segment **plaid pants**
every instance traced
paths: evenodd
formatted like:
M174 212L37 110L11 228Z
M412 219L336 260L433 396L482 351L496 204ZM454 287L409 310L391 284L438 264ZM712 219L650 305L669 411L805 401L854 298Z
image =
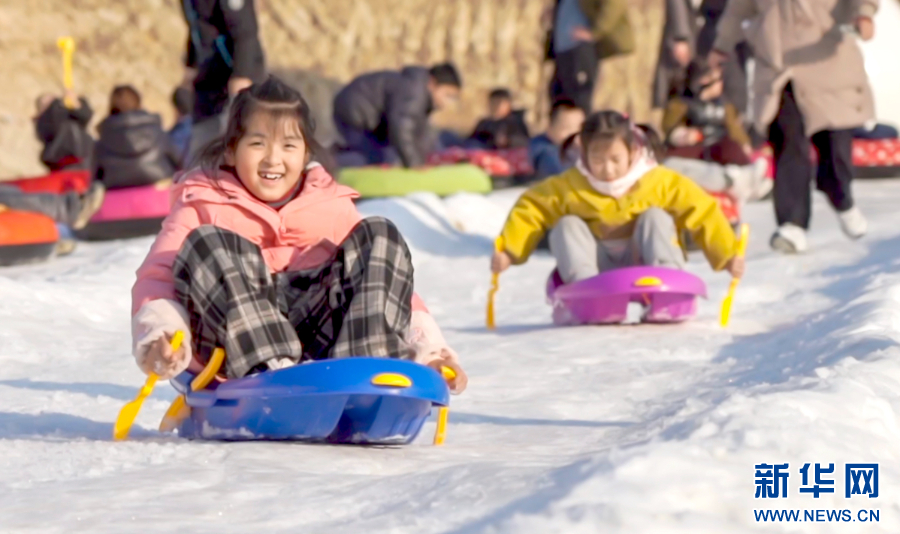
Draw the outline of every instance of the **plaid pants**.
M207 361L216 346L226 349L225 371L228 378L239 378L254 370L267 369L266 361L287 357L295 362L357 356L412 358L411 350L405 339L410 322L413 287L413 269L409 250L398 229L387 219L375 217L362 220L338 247L331 259L318 268L270 275L258 246L232 232L213 226L201 226L190 233L176 258L173 268L177 299L188 310L194 341L194 351L202 361Z

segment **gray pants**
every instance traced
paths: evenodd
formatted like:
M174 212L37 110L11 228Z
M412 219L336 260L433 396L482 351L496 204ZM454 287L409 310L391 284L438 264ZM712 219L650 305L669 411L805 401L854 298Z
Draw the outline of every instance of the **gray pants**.
M76 192L72 191L60 194L52 193L26 193L14 186L0 184L0 205L4 205L11 209L39 213L51 218L56 222L67 225L72 226L79 214L82 204L81 198Z
M685 264L685 258L677 240L677 229L671 216L660 208L650 208L638 217L632 238L619 240L598 240L593 234L585 221L576 216L566 216L560 219L549 235L549 244L551 252L556 259L558 272L565 284L595 276L601 272L617 268L640 265L672 267L682 269Z
M227 117L225 111L217 116L204 119L202 121L193 123L191 133L191 138L189 146L188 153L185 163L185 168L189 168L198 163L197 158L202 150L213 140L224 134Z
M717 163L694 159L678 157L669 157L662 163L667 167L690 178L696 183L706 190L712 192L723 192L729 189L732 185L733 181L728 171L733 171L736 165L721 165Z

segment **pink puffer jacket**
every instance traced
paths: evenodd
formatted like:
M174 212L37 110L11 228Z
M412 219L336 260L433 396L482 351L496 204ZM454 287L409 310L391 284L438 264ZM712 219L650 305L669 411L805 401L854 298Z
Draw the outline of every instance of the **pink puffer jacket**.
M312 268L329 259L339 245L362 218L352 201L360 195L355 190L338 184L321 166L313 163L308 170L303 189L297 197L278 211L253 197L234 175L223 171L214 180L197 170L181 176L172 189L172 208L146 259L137 271L137 280L132 289L132 315L136 314L145 303L158 299L175 300L172 266L178 252L189 233L200 225L211 224L234 232L258 245L269 268L272 273ZM411 304L414 311L428 311L415 293Z

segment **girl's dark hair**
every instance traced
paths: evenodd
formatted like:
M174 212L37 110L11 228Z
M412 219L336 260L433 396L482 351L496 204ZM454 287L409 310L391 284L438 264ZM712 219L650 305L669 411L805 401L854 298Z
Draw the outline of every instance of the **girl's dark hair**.
M652 126L645 124L639 124L633 125L627 117L616 111L607 110L594 113L587 117L580 133L581 144L585 152L592 142L600 140L605 141L622 140L631 150L640 145L645 146L651 153L657 161L661 161L665 154L665 150L661 138Z
M113 88L110 98L110 115L115 115L117 114L136 110L141 108L141 95L132 85L120 85Z
M225 165L225 156L228 151L234 151L239 141L246 133L249 121L257 113L267 113L276 123L284 118L295 119L305 143L309 160L318 162L330 171L332 167L330 158L327 152L315 138L315 122L311 115L310 108L301 93L274 76L270 76L267 80L240 91L234 99L228 112L228 119L224 135L214 140L204 147L198 158L199 165L207 176L214 177L219 169L235 171Z

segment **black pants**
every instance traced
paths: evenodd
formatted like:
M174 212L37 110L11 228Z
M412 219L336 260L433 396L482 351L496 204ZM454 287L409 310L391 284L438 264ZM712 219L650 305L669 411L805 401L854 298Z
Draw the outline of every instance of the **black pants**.
M593 42L585 42L570 50L556 54L554 75L550 85L549 91L551 102L559 98L569 98L587 114L591 112L593 96L598 74L598 60L595 46Z
M852 130L824 130L813 135L811 140L805 135L803 118L792 91L792 87L789 83L783 93L778 115L769 130L769 139L774 151L775 165L775 179L773 193L777 221L779 225L791 223L804 229L808 229L811 213L811 183L814 171L811 156L811 145L818 150L818 166L815 172L817 188L826 194L834 208L840 213L854 207L850 186L853 175L852 154Z

